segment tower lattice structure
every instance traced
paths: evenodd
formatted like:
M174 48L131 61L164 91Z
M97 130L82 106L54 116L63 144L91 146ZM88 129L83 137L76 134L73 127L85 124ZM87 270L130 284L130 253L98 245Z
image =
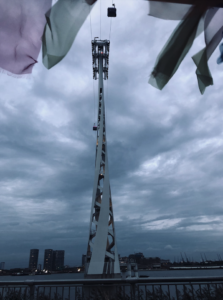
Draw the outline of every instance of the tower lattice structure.
M111 193L109 177L107 144L106 133L105 113L104 94L104 80L108 80L109 53L110 41L106 40L95 40L92 41L93 76L96 81L98 78L98 114L97 127L94 127L97 131L95 169L93 193L92 198L92 204L90 216L90 223L89 236L85 268L85 273L87 278L120 277L120 268L115 233L114 218Z

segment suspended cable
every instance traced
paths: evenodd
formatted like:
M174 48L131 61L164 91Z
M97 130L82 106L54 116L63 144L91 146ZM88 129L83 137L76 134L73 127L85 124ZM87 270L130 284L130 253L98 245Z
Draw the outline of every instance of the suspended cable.
M101 2L102 4L101 0L100 1L100 40L101 38Z
M89 9L90 23L90 27L91 37L91 41L92 39L92 29L91 16L91 9L89 5Z
M94 78L93 80L93 86L94 100L94 122L96 120L95 113L95 106L96 108L95 101L95 91L94 82ZM97 125L96 124L96 126L97 126Z
M111 17L110 24L110 28L109 37L109 41L111 38L111 31L112 23L112 19Z
M100 39L102 38L101 33L102 14L102 1L100 0ZM95 92L94 79L93 82L93 86L94 102L94 120L96 120L95 117L95 106L96 108L95 99ZM90 25L91 41L92 39L92 28L91 15L91 11L89 7L90 13ZM112 23L112 19L111 17L110 24L109 37L109 41L111 41L111 35ZM108 81L106 84L106 97L108 100ZM107 119L107 104L105 107L105 111L106 117ZM112 1L112 6L113 4L113 0Z
M107 112L108 98L108 81L107 79L106 86L106 99L105 112L107 123L108 125L108 117Z
M96 118L95 117L95 91L94 82L94 78L92 82L93 84L93 91L94 105L94 119L93 119L95 123ZM92 42L92 29L91 14L91 10L89 6L89 10L90 14L89 12L90 22L90 26L91 40Z
M112 17L110 20L110 29L109 34L110 48L111 46L111 36L112 22ZM106 85L107 85L106 88L106 92L107 104L108 102L108 79ZM106 104L105 110L107 122L108 123L107 109L107 105ZM112 6L113 4L113 0L112 1Z

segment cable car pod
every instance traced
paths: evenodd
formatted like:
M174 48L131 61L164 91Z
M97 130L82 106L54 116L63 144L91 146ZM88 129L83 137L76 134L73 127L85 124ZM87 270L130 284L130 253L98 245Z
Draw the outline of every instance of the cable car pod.
M107 16L110 17L116 17L116 11L115 4L112 5L115 7L109 7L107 12Z
M97 127L94 123L93 130L93 131L97 131Z

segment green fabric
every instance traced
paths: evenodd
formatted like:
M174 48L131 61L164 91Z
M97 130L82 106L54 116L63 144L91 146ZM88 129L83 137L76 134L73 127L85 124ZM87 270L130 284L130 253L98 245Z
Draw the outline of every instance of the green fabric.
M46 16L47 25L46 24L42 40L43 40L42 49L43 56L42 59L44 65L47 69L51 68L59 62L65 57L72 45L81 27L89 14L92 7L83 0L58 0L58 2L54 5L50 11Z
M207 51L206 47L203 49L195 55L192 58L197 67L196 73L198 81L198 83L201 94L204 94L206 87L213 85L213 79L210 72L208 65Z
M181 21L174 31L161 52L158 57L153 71L150 77L149 82L150 84L159 89L162 90L163 88L173 76L177 70L180 64L190 49L196 36L200 20L201 20L203 13L201 10L195 11L195 8L193 7L185 18L185 19Z
M199 88L202 94L203 94L207 86L213 85L213 81L208 65L208 61L222 39L223 25L223 10L218 8L212 8L207 11L205 18L205 22L204 26L205 30L205 39L206 47L198 53L192 57L197 67L196 71L198 82Z

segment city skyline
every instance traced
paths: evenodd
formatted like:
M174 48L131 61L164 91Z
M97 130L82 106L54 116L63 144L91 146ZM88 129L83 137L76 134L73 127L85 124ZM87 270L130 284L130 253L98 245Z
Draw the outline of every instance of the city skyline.
M62 250L44 249L44 255L43 264L40 264L40 261L38 261L39 253L39 249L31 249L30 251L29 260L29 264L28 268L31 270L35 270L42 266L44 270L53 271L59 270L60 269L64 267L65 252L66 251Z
M45 249L43 252L43 259L42 263L37 259L37 268L30 268L30 263L28 267L24 265L24 266L21 265L16 267L12 265L10 268L5 268L5 262L0 262L0 270L6 269L7 270L17 268L34 270L35 269L39 270L52 271L59 271L64 268L70 268L84 266L86 263L86 254L82 254L81 258L80 258L79 262L74 265L70 265L65 262L65 250L61 250ZM220 253L216 253L216 256L209 257L206 253L200 253L200 256L196 259L192 256L188 256L188 253L178 253L172 260L168 257L151 256L145 255L141 252L135 253L137 252L131 253L131 251L122 255L118 254L119 262L135 262L140 263L137 259L130 260L134 257L137 258L141 258L149 260L158 260L166 262L175 263L198 263L204 264L205 262L212 263L217 263L222 264L222 257ZM50 268L45 263L45 259L49 257L49 253L51 257ZM30 258L33 252L33 250L38 251L39 256L39 249L30 249L29 262L30 262Z
M222 196L223 192L222 149L223 142L222 123L223 108L222 91L222 65L217 65L216 61L219 56L218 48L208 62L214 79L214 86L208 87L204 95L200 95L197 87L196 68L190 56L204 48L203 35L199 36L174 77L162 91L157 90L148 84L148 78L154 66L156 57L178 22L160 20L148 16L148 1L130 1L129 5L124 1L116 0L117 18L112 20L111 41L111 52L109 66L109 78L105 96L108 147L109 151L108 160L118 252L123 257L129 252L142 252L147 256L157 256L173 260L181 252L186 252L189 257L200 260L200 253L206 253L207 259L216 259L218 253L223 254L222 229ZM28 266L28 253L30 249L39 248L39 260L42 265L44 249L65 249L66 255L65 264L78 266L87 246L95 159L95 148L96 136L91 127L96 122L92 73L91 39L100 35L100 5L99 1L92 10L92 37L89 17L81 29L68 55L56 66L48 71L42 66L40 54L31 80L13 78L0 74L1 87L0 106L1 169L0 176L1 183L0 187L1 205L0 213L1 227L0 237L1 243L0 260L6 262L6 268ZM108 1L102 1L102 39L109 39L110 31L110 20L107 16L107 7L112 4ZM97 84L95 81L95 98Z

